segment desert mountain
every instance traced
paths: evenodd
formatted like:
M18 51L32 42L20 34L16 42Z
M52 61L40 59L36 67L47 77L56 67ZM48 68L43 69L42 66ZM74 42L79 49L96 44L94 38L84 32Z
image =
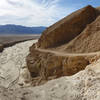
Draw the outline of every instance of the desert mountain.
M47 28L45 27L41 27L43 26L37 27L29 27L18 25L9 24L7 25L0 25L0 34L40 34Z
M67 44L65 44L60 47L57 48L59 49L55 48L58 50L71 53L84 53L95 52L100 51L100 16L98 16L95 21L94 21L90 24L88 24L86 28L74 39Z
M62 45L62 44L67 43L78 35L83 31L85 27L93 21L94 21L97 16L97 12L96 9L91 6L86 6L86 7L79 10L64 18L58 22L48 28L44 31L42 36L41 37L38 42L38 47L42 48L46 48L51 47Z

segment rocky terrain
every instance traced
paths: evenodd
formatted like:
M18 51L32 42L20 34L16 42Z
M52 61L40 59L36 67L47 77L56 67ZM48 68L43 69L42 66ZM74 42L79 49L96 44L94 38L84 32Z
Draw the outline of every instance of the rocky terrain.
M98 11L94 8L91 6L86 6L86 7L79 10L71 14L58 22L46 29L43 33L43 34L39 40L37 46L41 48L45 48L58 46L68 42L74 38L82 32L87 25L88 24L89 24L93 21L94 21L98 14Z
M56 23L45 30L39 39L37 43L33 44L30 48L30 53L27 57L27 66L30 72L32 77L36 79L34 80L33 78L33 84L37 83L40 84L44 83L46 81L53 79L58 78L62 76L70 76L75 74L80 71L85 69L87 65L91 64L95 59L96 58L100 58L96 56L99 55L100 45L100 41L99 43L100 37L100 33L99 35L100 27L99 29L100 24L99 19L100 19L99 14L99 8L94 8L91 6L87 6L75 12ZM36 80L37 78L37 82Z
M27 54L28 56L29 51L29 47L38 40L30 40L32 41L28 41L21 43L17 44L11 47L9 47L5 49L4 50L1 54L0 52L0 85L5 87L6 88L12 87L13 85L17 85L18 87L18 83L20 86L20 84L24 84L23 81L24 83L23 79L25 79L21 76L24 71L26 70L28 72L27 68L25 67L26 65L26 59L25 61ZM27 72L26 75L27 77Z
M87 25L87 26L81 34L79 35L74 39L67 44L61 45L63 46L56 48L60 51L61 51L73 53L83 53L96 52L100 50L100 45L99 47L100 43L100 16L98 16L95 21L94 20L91 24Z
M89 71L87 71L87 67L90 66L90 70L92 70L92 65L95 66L94 63L95 62L100 58L100 41L99 43L100 37L100 24L99 18L100 20L100 8L94 8L91 6L87 6L75 12L56 23L45 30L39 39L37 43L33 44L30 48L30 53L27 57L27 66L32 78L32 82L34 86L39 85L41 85L49 81L50 80L66 76L67 77L70 79L71 78L75 76L75 78L77 74L78 75L81 80L83 76L81 74L79 75L79 73L85 73L83 72L89 73ZM79 92L74 92L77 93L81 93L83 94L79 96L74 97L71 95L71 91L69 94L67 94L72 96L72 98L68 96L69 97L64 96L69 100L84 100L82 96L83 95L87 96L86 91L82 92L81 89ZM88 96L84 99L89 100L98 100L96 99L91 97L91 99L88 98ZM64 99L56 99L59 100L65 100L65 98L61 97ZM49 94L45 96L47 96L47 98L49 98ZM55 94L59 92L58 91L56 91ZM84 77L86 77L86 78L90 75ZM72 87L75 85L71 85ZM67 83L66 84L70 87ZM85 79L82 80L85 81ZM64 83L62 82L61 82L62 84ZM92 82L89 83L92 84ZM61 94L62 94L60 91L59 91ZM88 84L88 79L87 82ZM98 90L93 90L96 91Z
M100 41L99 43L100 37L100 7L96 8L95 8L91 6L87 6L73 13L46 29L41 36L38 41L29 41L17 44L14 46L5 49L0 55L0 65L1 69L0 74L0 99L3 100L100 100L100 45Z
M50 81L45 84L41 86L33 87L27 87L17 88L11 87L8 89L2 86L0 86L0 100L100 100L100 59L98 59L98 60L91 64L87 66L85 70L81 71L78 73L72 76L61 77L61 78Z

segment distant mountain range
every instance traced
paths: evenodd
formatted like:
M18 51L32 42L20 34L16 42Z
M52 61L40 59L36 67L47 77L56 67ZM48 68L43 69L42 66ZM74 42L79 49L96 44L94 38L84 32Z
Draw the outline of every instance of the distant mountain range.
M18 25L9 24L5 25L0 25L0 34L40 34L47 28L42 26L38 27L29 27Z

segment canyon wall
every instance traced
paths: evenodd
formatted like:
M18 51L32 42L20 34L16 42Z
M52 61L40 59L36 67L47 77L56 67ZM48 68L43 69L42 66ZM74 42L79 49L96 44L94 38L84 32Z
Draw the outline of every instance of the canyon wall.
M86 26L88 24L92 22L97 16L96 9L91 6L86 6L86 7L79 10L71 14L63 19L59 21L53 25L49 27L44 31L37 44L38 47L42 48L46 48L56 46L62 45L61 44L69 42L71 40L81 33Z
M92 64L90 63L94 61L93 60L98 53L94 53L89 54L88 53L92 52L90 48L87 54L85 51L81 52L82 54L77 54L80 52L82 48L86 49L88 48L88 43L84 43L86 47L86 48L82 45L82 46L81 45L82 42L84 40L89 36L92 34L89 30L93 30L93 33L96 33L99 29L98 27L99 23L98 19L99 17L99 10L96 9L91 6L87 6L73 13L56 23L45 30L39 39L37 43L33 44L30 48L30 53L27 57L26 62L27 60L27 66L30 72L33 79L33 84L41 84L45 82L42 80L46 80L46 81L64 76L70 76L75 74L80 71L85 69L87 65ZM67 47L75 38L78 38L78 40L81 40L81 42L78 42L77 47L80 46L80 48L77 49L77 53L76 55L74 51L74 47L76 42L74 41L72 46L68 46L72 49L73 49L73 51L72 53L70 49L71 54L68 53L66 49ZM96 42L95 44L94 40L91 47L95 47ZM96 35L99 41L99 33L98 36ZM81 35L83 38L78 37ZM90 39L90 40L87 41L91 41L92 36ZM93 22L95 26L92 25ZM65 45L65 46L63 49L63 45ZM88 30L86 33L85 30ZM98 44L100 43L97 40ZM86 34L84 35L82 35L84 33ZM59 48L61 49L59 52ZM96 25L97 23L98 25ZM94 35L93 37L95 37ZM65 51L64 49L65 47ZM97 49L96 51L98 51Z

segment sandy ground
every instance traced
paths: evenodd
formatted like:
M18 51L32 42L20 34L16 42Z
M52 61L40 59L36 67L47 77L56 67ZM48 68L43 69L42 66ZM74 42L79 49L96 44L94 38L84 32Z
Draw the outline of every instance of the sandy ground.
M24 71L24 72L28 70L24 67L26 64L25 60L27 55L28 55L29 51L29 47L38 40L31 40L29 41L23 42L15 45L11 47L5 48L5 50L1 53L0 54L0 85L5 87L8 88L17 83L22 84L23 80L23 77L22 79L23 75L22 75L23 73L23 69ZM27 77L27 73L26 76L23 76L25 77Z
M21 41L31 39L36 39L40 37L40 35L38 35L32 34L34 35L30 34L32 35L28 34L30 35L0 35L0 43L2 44L6 44L12 42Z

